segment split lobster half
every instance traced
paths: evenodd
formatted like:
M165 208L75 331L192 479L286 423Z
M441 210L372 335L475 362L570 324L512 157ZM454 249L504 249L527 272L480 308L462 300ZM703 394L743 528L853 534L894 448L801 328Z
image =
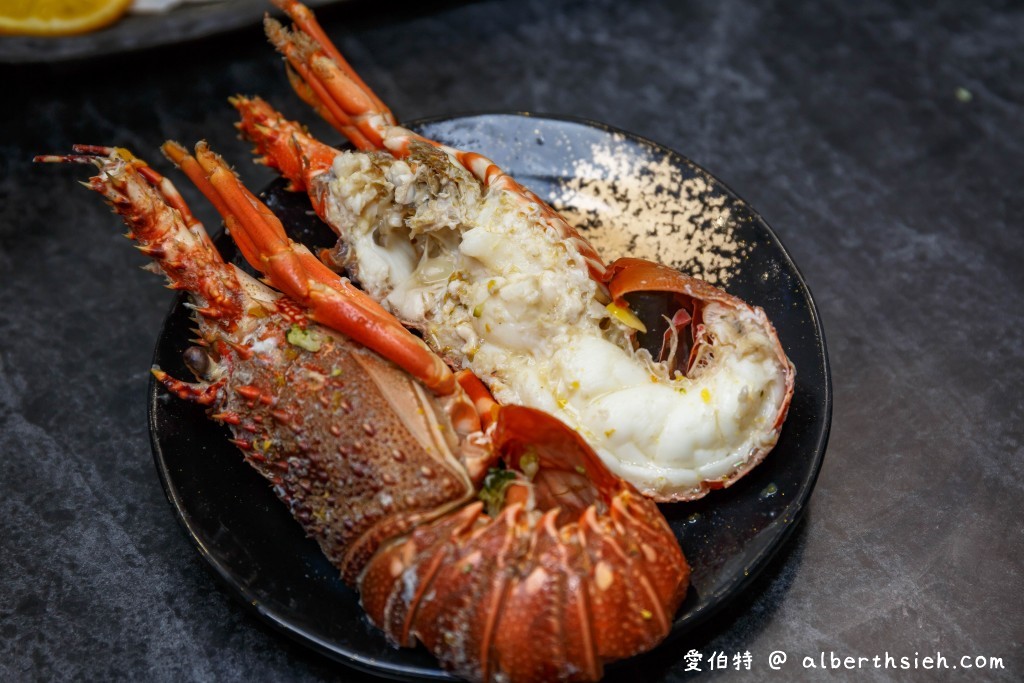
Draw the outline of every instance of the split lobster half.
M306 191L316 212L339 236L338 246L323 255L324 261L354 277L367 295L421 334L428 345L452 367L470 370L486 384L498 403L530 406L554 415L580 433L610 469L658 501L692 500L736 481L765 457L778 440L793 392L795 373L765 312L704 282L654 263L624 257L606 266L592 246L555 211L481 155L450 148L402 127L329 41L309 10L294 0L274 0L295 21L291 30L268 17L266 34L287 60L289 77L298 94L348 139L359 151L339 151L320 142L258 98L237 97L232 100L242 117L239 130L255 143L262 160L288 178L292 189ZM635 333L646 328L630 311L628 296L661 291L676 303L659 358L638 347ZM288 252L313 259L279 231L261 230L247 236L283 257L267 267L267 277L285 291L292 274ZM432 386L443 380L427 369L416 376Z
M172 142L163 150L217 207L246 260L284 289L279 293L223 260L170 181L124 149L78 146L72 155L40 157L36 160L92 163L100 170L88 186L103 195L129 227L129 235L176 288L192 295L199 339L184 355L197 380L189 384L154 368L154 374L172 394L208 406L209 417L228 426L234 443L359 594L370 619L400 646L422 642L447 668L470 680L598 680L605 663L646 651L665 637L686 591L690 571L676 539L654 502L612 473L576 433L551 416L532 408L498 405L470 373L452 374L444 363L372 300L335 276L306 251L267 237L284 233L280 222L203 143L193 155Z

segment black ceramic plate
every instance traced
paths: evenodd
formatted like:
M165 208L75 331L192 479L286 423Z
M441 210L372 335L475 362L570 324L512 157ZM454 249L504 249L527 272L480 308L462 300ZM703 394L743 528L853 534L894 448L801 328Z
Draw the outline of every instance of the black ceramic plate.
M590 225L595 238L641 251L655 245L665 262L682 263L722 282L729 291L765 309L777 327L781 342L797 369L795 395L777 447L761 465L728 490L714 492L698 502L663 507L693 569L692 586L675 620L670 640L678 640L742 591L789 537L810 495L824 455L831 417L831 388L824 337L811 295L792 260L766 222L721 183L678 154L632 135L584 121L507 114L470 116L421 122L411 127L442 142L485 153L523 183ZM227 441L226 432L205 418L201 409L176 399L151 383L149 416L157 468L172 506L204 559L242 602L282 632L342 662L389 677L447 678L424 650L396 650L365 620L355 593L344 585L313 541L307 539L266 484ZM268 202L304 242L331 244L331 233L309 214L308 203L276 183L264 193ZM179 298L165 321L153 361L176 376L188 376L180 357L191 335L188 311ZM236 253L224 237L218 242L229 258ZM633 178L608 178L611 172L628 172ZM604 215L616 216L616 227L601 222ZM677 221L678 233L663 223L665 218Z
M0 63L33 63L54 62L116 54L192 40L259 23L267 11L280 14L267 0L211 0L203 3L181 5L160 13L140 14L129 14L113 24L100 30L80 35L61 37L3 36L0 40ZM304 3L314 8L343 0L308 0Z

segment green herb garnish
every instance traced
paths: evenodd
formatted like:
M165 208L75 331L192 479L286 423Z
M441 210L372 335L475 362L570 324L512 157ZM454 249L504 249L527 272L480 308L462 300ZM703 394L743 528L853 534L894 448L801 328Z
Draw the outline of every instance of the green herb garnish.
M490 468L485 478L481 489L478 494L478 498L484 503L488 516L495 517L501 509L504 503L506 489L516 478L516 474L513 470Z
M303 328L296 324L293 324L287 333L286 338L290 344L314 353L320 350L321 346L321 340L319 336Z

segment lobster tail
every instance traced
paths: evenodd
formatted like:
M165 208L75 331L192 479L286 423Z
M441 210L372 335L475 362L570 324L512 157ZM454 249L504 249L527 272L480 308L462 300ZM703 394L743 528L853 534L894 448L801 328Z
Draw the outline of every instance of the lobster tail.
M409 646L419 640L453 671L472 680L597 680L605 663L647 650L666 636L688 583L689 569L672 532L654 505L609 472L577 434L550 416L532 409L510 406L502 408L491 440L507 465L502 505L488 515L480 503L425 525L381 548L359 580L367 615L398 644Z

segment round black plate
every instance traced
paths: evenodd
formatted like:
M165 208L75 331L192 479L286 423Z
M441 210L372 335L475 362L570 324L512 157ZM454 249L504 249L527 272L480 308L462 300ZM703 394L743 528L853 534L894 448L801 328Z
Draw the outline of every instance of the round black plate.
M51 63L114 55L197 39L259 23L267 12L282 14L268 3L251 0L218 0L214 2L180 5L164 12L150 13L129 13L111 25L99 30L79 35L56 37L20 36L4 36L0 43L0 63ZM310 0L304 4L314 8L345 0Z
M486 154L529 188L556 203L622 200L636 205L618 216L616 230L634 231L633 248L642 249L644 240L657 239L662 261L689 264L746 301L763 307L775 324L784 349L797 367L796 386L788 419L776 448L763 463L730 489L714 492L698 502L662 507L692 567L692 586L674 622L671 640L677 640L743 590L791 534L812 491L824 455L831 419L831 385L824 337L811 294L792 260L765 221L716 179L680 155L638 137L591 122L516 114L499 114L429 120L410 126L433 139ZM173 508L204 559L242 602L282 632L340 661L381 675L397 677L448 678L423 649L394 649L365 618L356 597L255 471L246 465L222 428L208 420L197 406L179 401L151 382L149 397L150 428L157 469ZM271 208L280 213L296 239L329 246L331 233L312 216L302 196L286 193L278 181L263 194ZM180 357L191 336L189 312L180 296L166 319L153 362L178 377L189 377ZM656 223L665 206L685 226L675 244ZM640 180L601 177L618 169L636 174ZM237 254L223 235L218 243L229 259ZM565 205L570 213L586 219L589 211ZM653 200L638 203L637 190L648 191ZM600 209L589 213L590 223L600 224ZM595 235L607 235L608 225L594 225ZM673 205L689 205L688 210L672 212Z

